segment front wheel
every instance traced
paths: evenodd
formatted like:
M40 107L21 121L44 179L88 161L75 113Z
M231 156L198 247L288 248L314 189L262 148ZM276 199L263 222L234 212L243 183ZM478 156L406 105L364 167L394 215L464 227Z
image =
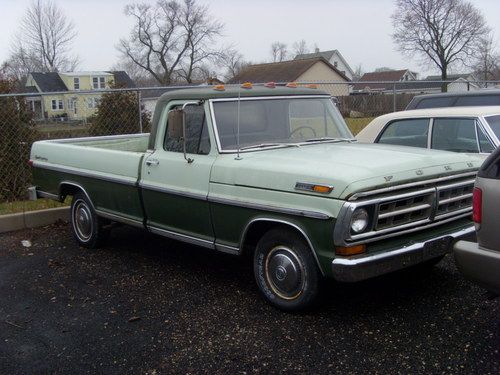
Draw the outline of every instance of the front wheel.
M278 228L271 230L264 235L257 245L254 257L254 271L257 284L261 292L269 303L278 308L287 311L296 311L303 310L311 306L317 298L319 290L320 274L310 248L301 236L294 232L286 229Z
M78 192L73 197L71 207L71 217L72 231L75 238L80 246L88 248L95 248L100 247L107 237L108 232L103 228L101 219L96 214L90 201L84 193Z

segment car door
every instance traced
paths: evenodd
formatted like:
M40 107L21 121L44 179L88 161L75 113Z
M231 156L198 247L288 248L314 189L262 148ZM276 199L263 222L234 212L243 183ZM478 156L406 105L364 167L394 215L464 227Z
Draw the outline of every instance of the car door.
M180 102L175 102L166 107L159 121L155 150L147 156L142 168L141 187L148 228L153 232L200 245L209 247L213 246L214 237L207 198L210 174L216 151L212 150L210 137L208 113L205 104L185 106L186 142L186 159L184 153L182 140L171 138L166 130L168 126L168 111L186 103Z

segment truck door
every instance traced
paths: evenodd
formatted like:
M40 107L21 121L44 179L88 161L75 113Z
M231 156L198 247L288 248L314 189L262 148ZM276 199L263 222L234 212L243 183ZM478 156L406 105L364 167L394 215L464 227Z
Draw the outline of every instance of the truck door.
M214 237L207 199L211 167L215 159L216 152L210 140L210 132L208 124L208 108L204 104L185 106L186 140L186 155L190 162L184 157L183 142L168 136L168 111L184 104L180 102L174 102L166 107L158 123L155 149L145 160L142 167L141 184L144 205L147 218L147 226L152 232L204 246L209 247L213 246Z

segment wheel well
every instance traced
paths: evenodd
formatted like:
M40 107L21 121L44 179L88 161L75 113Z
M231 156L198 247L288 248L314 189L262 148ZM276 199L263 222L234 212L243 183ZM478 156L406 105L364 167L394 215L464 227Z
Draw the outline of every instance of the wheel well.
M59 190L59 194L61 198L61 200L65 200L66 197L75 195L78 192L83 191L81 187L75 186L77 185L63 183L62 185L61 183Z
M242 254L245 255L253 254L254 251L259 241L265 233L272 229L281 228L292 231L298 235L302 238L309 244L303 232L293 225L285 223L268 220L260 220L254 222L250 224L246 231L243 239L242 250Z

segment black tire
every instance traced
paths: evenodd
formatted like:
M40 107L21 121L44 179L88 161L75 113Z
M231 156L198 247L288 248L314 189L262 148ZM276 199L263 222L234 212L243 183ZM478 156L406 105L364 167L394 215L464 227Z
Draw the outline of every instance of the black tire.
M304 310L313 305L319 293L320 273L311 249L301 236L290 230L282 228L276 228L267 232L258 243L254 255L254 272L257 284L265 299L272 305L282 310L290 312Z
M104 243L108 235L108 231L103 228L103 222L96 214L92 204L85 194L78 192L73 197L71 207L71 222L73 235L80 246L87 248L98 248Z

